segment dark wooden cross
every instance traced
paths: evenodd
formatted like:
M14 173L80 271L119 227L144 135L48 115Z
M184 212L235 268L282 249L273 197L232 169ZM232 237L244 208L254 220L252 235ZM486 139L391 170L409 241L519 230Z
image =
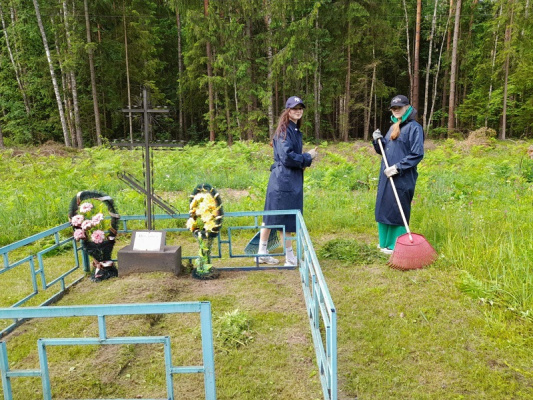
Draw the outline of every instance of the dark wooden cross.
M153 227L152 204L153 202L165 210L168 214L173 215L178 214L171 206L167 204L160 198L153 193L151 166L150 147L175 147L178 145L160 144L150 142L150 114L159 113L169 113L168 109L158 108L153 108L149 105L146 86L143 89L143 107L139 108L121 109L125 113L143 113L144 131L144 143L140 142L115 142L111 145L119 147L132 147L143 146L145 154L143 167L145 171L145 180L144 185L133 177L131 174L123 173L119 173L118 177L122 180L127 183L140 193L144 194L146 198L146 228L151 231Z

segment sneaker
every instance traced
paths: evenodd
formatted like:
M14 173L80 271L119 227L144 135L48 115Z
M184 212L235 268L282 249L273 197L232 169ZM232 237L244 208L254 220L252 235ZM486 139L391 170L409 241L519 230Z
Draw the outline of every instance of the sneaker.
M293 267L297 266L297 259L295 258L291 258L293 259L286 259L286 261L284 265L285 266L295 266Z
M276 259L270 256L264 256L260 257L257 257L257 262L260 264L266 264L275 265L279 263L279 260Z
M380 250L382 253L389 254L389 255L393 253L393 250L392 250L388 248L380 248Z

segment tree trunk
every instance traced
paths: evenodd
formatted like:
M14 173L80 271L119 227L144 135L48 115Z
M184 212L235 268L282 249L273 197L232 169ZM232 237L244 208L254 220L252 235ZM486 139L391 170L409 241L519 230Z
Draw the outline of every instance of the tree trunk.
M321 106L320 101L320 65L319 46L319 42L317 37L315 40L315 52L314 56L315 60L314 81L314 97L315 101L314 114L314 125L315 141L318 143L320 140L320 110ZM318 16L318 10L315 22L315 28L318 32L319 27Z
M64 138L65 145L69 147L71 146L71 142L69 136L61 96L59 90L59 88L54 70L45 30L42 22L38 0L33 0L35 10L38 24L40 31L49 67L52 83L53 86L57 104Z
M178 113L179 117L178 138L179 140L183 139L186 131L185 127L184 114L183 110L184 106L182 88L183 71L182 50L181 23L181 18L178 7L176 7L176 20L178 39L178 99Z
M245 41L246 45L247 57L250 61L248 69L248 75L250 78L252 88L249 88L249 97L247 105L247 140L253 140L254 136L254 128L253 130L254 123L251 118L253 109L254 101L254 95L252 90L254 85L254 77L252 65L252 22L251 18L247 18L246 29L246 39Z
M455 15L454 30L454 34L452 48L452 53L450 73L450 90L448 110L448 131L452 132L455 128L455 93L456 89L455 85L457 64L458 36L459 37L460 22L461 6L462 0L458 0L456 6Z
M125 54L125 58L126 76L128 109L132 110L131 109L132 105L131 100L131 89L129 67L128 42L125 6L125 1L123 1L123 24L124 36ZM133 128L132 113L128 111L129 133L130 143L133 143Z
M429 97L428 99L429 90L430 70L431 72L432 57L433 41L436 25L438 2L438 0L435 0L434 11L432 21L431 31L429 41L429 48L428 61L426 70L425 87L424 99L423 120L423 129L426 133L429 122L428 118L428 105ZM436 87L434 87L434 91L436 91Z
M74 121L76 136L76 142L79 149L83 149L83 138L79 108L78 100L77 85L77 81L76 76L74 71L71 67L68 72L68 78L70 78L70 88L71 88L74 117ZM70 30L68 18L68 11L67 7L66 0L63 0L63 7L65 30L69 57L74 57L72 54L72 47L71 43Z
M495 66L497 51L498 39L498 35L500 24L499 20L502 14L502 10L503 6L500 6L498 21L498 23L495 34L494 47L492 51L491 72L489 89L487 103L485 117L485 127L488 127L488 119L490 104L493 88L493 75Z
M365 113L365 128L363 134L363 138L366 142L369 137L370 124L372 109L372 105L374 94L374 89L376 82L376 71L377 63L375 59L375 50L373 46L373 68L370 92L367 111Z
M443 110L441 121L441 125L443 128L446 124L446 113L447 109L446 106L448 99L448 92L447 92L449 81L449 69L445 69L444 79L443 80L442 103L442 112ZM446 56L449 57L451 45L451 29L449 26L447 31L446 52ZM454 0L450 0L449 14L450 21L453 14L454 4Z
M507 109L508 85L509 72L510 56L511 49L512 29L514 10L514 0L509 0L508 4L511 9L510 18L509 24L507 25L505 33L504 46L506 54L505 58L504 71L504 82L502 120L502 124L500 136L500 139L505 140L506 138Z
M440 72L440 68L442 60L442 56L445 40L447 33L451 15L449 13L447 20L441 44L435 75L433 87L433 92L431 109L428 120L428 126L430 125L433 117L435 103L436 99L438 84L438 77ZM444 104L443 107L444 109Z
M237 80L236 71L234 66L233 77L234 99L235 104L236 116L236 123L240 131L241 124L240 126L240 119L239 117L240 111L238 99Z
M230 147L233 143L233 139L231 129L230 107L230 100L228 90L228 86L226 83L224 86L224 95L225 109L227 128L227 142Z
M214 120L215 118L214 111L214 98L212 78L213 75L212 70L212 57L211 44L208 39L206 42L207 65L208 85L209 107L209 130L210 134L209 138L210 142L215 140ZM208 16L209 0L204 0L204 15L207 19Z
M89 62L91 82L91 88L93 100L93 106L95 121L96 139L98 147L102 144L101 135L101 128L100 115L98 101L98 96L96 88L96 78L94 64L94 58L93 51L94 51L91 38L91 32L89 15L88 6L88 0L84 0L84 10L86 27L87 47L88 54L89 58Z
M269 0L263 0L263 4L265 8L265 23L267 31L267 54L268 62L267 85L266 91L268 94L268 99L267 104L268 114L269 138L272 139L274 134L273 98L272 89L273 83L272 60L273 56L272 45L271 18L271 11L269 5Z
M340 113L341 136L343 141L347 142L349 139L349 131L350 109L349 105L350 103L351 70L351 47L350 43L351 31L351 21L348 21L348 26L347 35L348 39L347 48L346 70L345 87L345 95L343 96L342 105Z
M65 113L66 124L68 128L69 135L72 147L77 147L76 135L75 134L75 129L73 125L73 121L72 106L69 91L71 87L70 84L69 79L63 65L63 61L61 56L60 47L57 31L55 33L55 47L60 71L60 75L62 84L61 86L63 95L63 102ZM51 17L51 24L55 25L54 21Z
M2 27L4 33L7 51L14 70L17 83L22 96L27 116L30 117L31 113L30 103L23 84L22 82L21 73L18 67L14 57L13 52L11 48L9 36L5 22L2 8L0 3L0 16Z
M409 25L409 21L406 3L405 0L402 0L403 2L404 11L406 24L406 49L408 64L409 86L409 98L412 99L413 91L413 71L411 62L410 49L410 44Z
M415 35L414 58L413 84L413 90L411 102L412 106L416 109L420 108L419 107L419 70L420 48L420 40L421 20L422 4L422 0L417 0L417 11L416 18Z

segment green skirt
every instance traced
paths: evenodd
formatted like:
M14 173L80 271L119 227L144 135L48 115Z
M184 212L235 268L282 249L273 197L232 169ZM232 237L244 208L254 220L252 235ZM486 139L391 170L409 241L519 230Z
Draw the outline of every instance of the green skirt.
M393 250L395 246L397 238L403 234L407 233L407 229L403 226L383 224L378 222L379 246L381 248L387 248Z

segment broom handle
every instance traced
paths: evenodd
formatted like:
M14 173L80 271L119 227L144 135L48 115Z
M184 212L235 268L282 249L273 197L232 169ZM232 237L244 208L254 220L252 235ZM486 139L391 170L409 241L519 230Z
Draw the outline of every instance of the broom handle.
M409 236L411 242L413 242L413 240L402 206L394 183L393 176L389 177L392 188L399 208L402 218L404 225ZM385 166L387 168L389 167L386 155L383 146L381 138L377 140L380 148Z

